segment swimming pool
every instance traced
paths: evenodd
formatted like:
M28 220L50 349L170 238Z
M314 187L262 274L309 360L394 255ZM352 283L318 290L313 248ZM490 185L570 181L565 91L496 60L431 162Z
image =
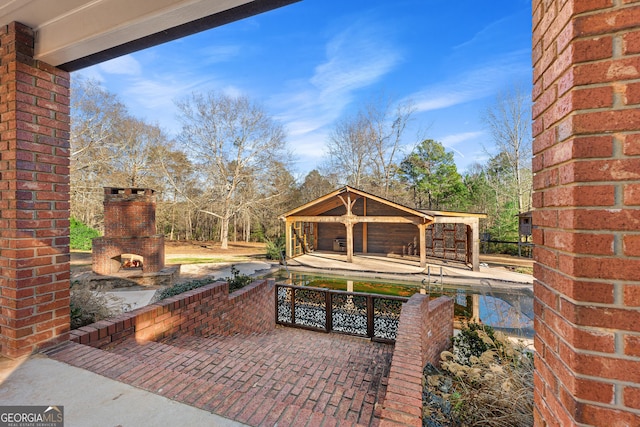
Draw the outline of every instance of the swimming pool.
M395 280L324 274L318 274L310 272L293 271L289 272L281 269L265 277L275 278L279 282L295 285L346 291L409 297L416 293L428 293L432 299L444 295L451 297L454 301L454 316L457 321L479 321L509 335L525 338L532 338L534 334L533 316L533 294L532 289L525 287L510 289L502 288L498 289L492 288L489 284L479 287L441 284L429 286L414 282Z

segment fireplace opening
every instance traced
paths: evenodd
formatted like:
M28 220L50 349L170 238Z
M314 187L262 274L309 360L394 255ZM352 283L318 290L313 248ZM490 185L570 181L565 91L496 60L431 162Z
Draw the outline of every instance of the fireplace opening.
M135 254L121 254L120 256L112 258L119 263L119 269L127 271L133 270L137 270L142 271L143 269L144 259L142 256Z

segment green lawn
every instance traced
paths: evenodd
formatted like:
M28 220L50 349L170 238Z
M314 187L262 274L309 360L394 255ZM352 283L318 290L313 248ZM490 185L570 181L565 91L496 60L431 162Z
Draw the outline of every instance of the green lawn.
M229 258L211 258L189 257L179 257L177 258L171 258L167 259L167 263L176 264L193 264L216 263L234 262L241 261L245 261L249 259L243 257L235 258L237 257Z

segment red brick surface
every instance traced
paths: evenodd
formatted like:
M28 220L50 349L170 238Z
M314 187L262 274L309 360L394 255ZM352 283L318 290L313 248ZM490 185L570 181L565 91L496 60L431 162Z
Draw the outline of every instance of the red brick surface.
M640 126L640 111L631 107L640 103L638 42L640 9L637 2L604 0L533 0L534 89L534 204L535 282L534 286L536 322L535 425L640 425L635 383L640 382L640 355L637 342L639 315L637 309L640 284L640 251L638 241L640 226L640 198L636 193L640 170L637 130Z
M66 339L69 325L69 130L69 74L33 59L34 47L34 35L32 30L18 23L0 26L0 147L0 282L2 286L0 301L2 312L0 316L0 354L12 358L26 355L37 349Z
M156 198L154 190L148 189L124 188L104 188L104 237L93 239L92 260L92 268L95 273L106 275L117 273L121 267L120 254L134 254L142 257L142 273L152 273L161 271L164 267L164 236L156 233L155 211L156 207Z
M49 356L57 360L92 371L99 374L252 426L294 426L307 425L374 426L379 424L379 406L385 392L393 346L338 334L326 334L285 327L276 327L270 331L260 333L224 336L212 335L205 338L191 335L176 335L158 342L137 340L133 336L107 351L88 346L72 343L49 352Z
M450 348L453 334L453 317L454 303L450 298L442 297L430 301L427 295L415 294L403 305L389 377L389 383L383 405L381 417L381 426L401 425L422 426L422 379L423 369L427 362L439 366L441 352Z
M219 282L198 288L121 315L113 319L103 321L71 331L71 341L100 348L108 347L132 337L141 340L157 340L179 334L203 336L259 333L272 330L275 326L275 302L274 285L272 281L264 280L256 282L229 295L227 282Z
M303 420L312 420L319 425L421 425L422 401L422 369L427 362L438 365L440 352L450 347L453 330L453 301L445 296L430 301L427 295L414 295L402 308L396 346L334 334L328 335L275 326L275 287L272 281L262 280L227 296L227 283L217 283L193 290L125 314L71 331L71 341L77 344L48 352L57 359L251 425L298 425Z
M109 237L118 238L131 238L152 236L156 234L156 223L155 219L156 201L155 192L150 189L112 188L105 188L104 201L104 235Z
M121 261L116 258L123 254L133 254L141 256L143 260L142 272L146 273L159 272L164 268L164 236L160 235L134 238L115 238L105 237L93 239L92 246L92 268L95 273L107 275L117 273L121 267Z

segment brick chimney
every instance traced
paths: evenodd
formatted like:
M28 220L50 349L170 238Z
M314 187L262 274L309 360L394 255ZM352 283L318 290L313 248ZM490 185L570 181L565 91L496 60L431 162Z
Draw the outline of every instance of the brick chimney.
M117 273L122 267L122 254L131 254L142 257L142 273L151 273L158 272L164 268L164 236L156 233L155 214L156 202L155 191L150 189L104 187L104 236L93 240L93 271L98 274L107 275Z

